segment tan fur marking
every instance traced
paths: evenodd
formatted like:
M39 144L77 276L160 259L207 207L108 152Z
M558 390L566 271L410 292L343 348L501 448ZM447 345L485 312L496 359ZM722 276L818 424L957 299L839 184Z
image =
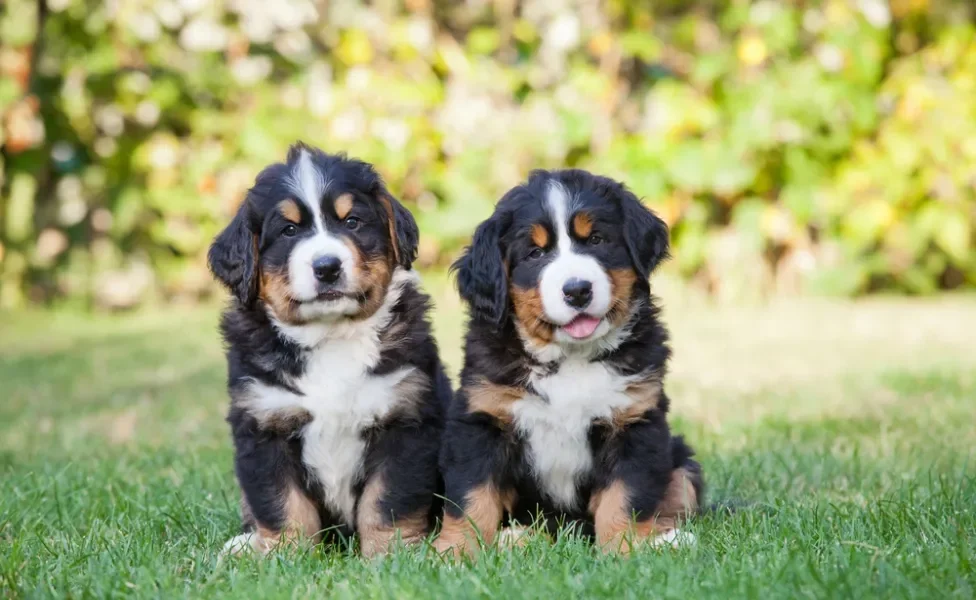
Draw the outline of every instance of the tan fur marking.
M678 523L695 512L698 502L693 483L693 475L683 468L674 470L668 487L656 513L650 517L643 519L638 514L635 522L630 499L630 491L622 481L616 480L608 487L593 494L590 504L590 512L593 514L597 545L605 552L619 552L627 555L639 544L676 528Z
M415 370L403 378L395 387L398 400L397 406L390 414L389 419L401 419L405 417L418 417L420 406L425 394L432 388L429 377L421 371Z
M318 511L313 502L295 486L290 486L282 501L285 518L285 526L280 530L271 528L264 524L257 523L256 532L256 539L252 541L252 546L263 553L285 544L296 545L305 545L318 542L320 538L321 522Z
M280 435L288 435L293 433L300 429L312 421L313 417L306 409L299 407L288 407L268 413L254 415L258 420L259 425L262 429L276 433Z
M589 214L581 212L575 215L572 222L574 233L578 239L585 239L589 237L593 229L593 221Z
M512 420L511 405L524 397L525 391L516 387L493 384L486 379L464 388L467 398L469 412L478 412L488 414L502 424L510 424Z
M390 243L393 250L393 257L395 265L400 263L400 249L397 240L396 225L393 207L391 199L385 195L381 195L379 199L386 211L388 219L388 230L390 239Z
M369 258L364 260L361 251L349 240L344 240L353 252L357 263L354 267L354 279L359 290L367 296L356 318L365 319L372 315L381 307L393 275L394 265L389 257L378 256Z
M699 476L683 468L678 468L672 474L672 478L664 498L658 508L658 515L663 518L671 518L680 521L693 515L699 509L699 501L693 481Z
M356 526L360 541L361 552L367 557L384 554L391 549L391 545L399 539L406 544L413 544L422 541L427 533L427 518L426 511L422 510L415 515L403 518L394 519L392 514L387 515L382 512L382 500L386 492L386 487L382 475L378 474L372 476L365 486L359 505Z
M278 208L283 217L287 220L295 224L299 224L301 221L301 212L296 202L292 199L287 199L279 203Z
M637 274L631 269L614 269L609 271L611 283L611 305L606 318L616 327L622 326L631 313L633 288L637 280Z
M260 277L260 284L259 297L268 305L279 320L286 323L294 323L299 321L296 310L296 304L292 299L289 287L287 272L266 271L262 270Z
M479 537L486 544L492 544L499 529L504 511L511 510L515 500L514 492L501 493L494 485L488 483L474 489L467 494L463 503L464 515L458 518L445 514L441 531L433 546L439 552L452 551L455 556L474 553L478 546Z
M621 430L632 424L644 421L649 410L658 408L662 391L661 376L655 373L651 378L629 384L625 390L625 394L631 399L632 403L624 407L614 409L610 418L610 425L617 430Z
M334 208L338 219L342 220L346 218L352 209L354 199L352 193L344 193L337 197L334 202Z
M534 344L545 345L552 341L554 333L554 327L543 319L544 309L541 294L538 288L524 289L514 286L510 286L510 293L515 311L516 317L525 333Z
M537 223L531 226L531 238L533 243L540 248L547 248L549 241L549 233L545 226Z

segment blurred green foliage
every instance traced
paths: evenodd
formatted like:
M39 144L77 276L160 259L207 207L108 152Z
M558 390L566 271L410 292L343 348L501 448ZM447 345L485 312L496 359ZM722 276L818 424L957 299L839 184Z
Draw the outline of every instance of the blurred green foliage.
M976 9L969 0L883 0L640 2L584 0L353 1L175 0L5 0L0 17L0 307L65 298L103 307L128 307L152 299L193 300L213 291L203 256L208 243L233 212L261 166L282 158L289 142L299 139L371 161L415 212L424 233L420 259L424 266L445 264L490 211L495 200L534 167L581 166L623 179L672 225L676 270L722 297L779 291L851 294L890 290L914 293L976 285Z

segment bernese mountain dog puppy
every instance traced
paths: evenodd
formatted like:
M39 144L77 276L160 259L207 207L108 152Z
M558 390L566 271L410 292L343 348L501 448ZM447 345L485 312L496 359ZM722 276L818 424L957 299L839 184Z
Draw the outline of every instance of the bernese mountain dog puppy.
M429 303L411 266L417 253L418 231L414 217L389 193L372 165L297 144L291 148L284 163L270 165L260 173L234 219L215 240L208 254L211 271L233 294L221 322L226 348L231 405L228 416L235 448L235 469L242 495L243 534L227 542L225 553L255 550L264 553L282 542L334 540L356 533L365 556L385 552L395 539L412 542L424 539L440 511L439 444L451 391L428 320Z
M478 539L490 544L503 522L529 524L541 515L551 531L570 522L606 550L628 552L640 542L659 544L692 539L690 534L678 534L677 523L698 510L703 488L702 472L682 438L671 434L666 417L669 401L662 386L669 354L667 334L650 291L648 276L668 252L668 228L619 182L580 170L534 171L527 182L512 189L500 200L492 216L477 228L470 246L455 264L459 293L471 309L460 388L449 409L440 460L446 495L444 522L434 547L459 553L475 550Z

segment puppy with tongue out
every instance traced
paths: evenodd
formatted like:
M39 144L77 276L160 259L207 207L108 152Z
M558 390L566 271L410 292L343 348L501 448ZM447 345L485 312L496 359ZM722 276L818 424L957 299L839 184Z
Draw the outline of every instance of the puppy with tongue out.
M662 385L669 353L667 334L650 291L649 275L668 252L668 227L620 183L579 170L535 171L526 182L512 189L499 202L492 216L478 227L469 248L455 265L459 292L470 309L460 389L451 403L439 461L445 482L446 510L436 548L457 553L474 552L483 541L490 544L503 524L531 524L541 514L554 532L560 523L577 523L604 550L627 552L638 543L666 544L689 540L689 534L677 534L680 521L698 510L702 486L701 470L681 437L671 435L666 418L669 402Z

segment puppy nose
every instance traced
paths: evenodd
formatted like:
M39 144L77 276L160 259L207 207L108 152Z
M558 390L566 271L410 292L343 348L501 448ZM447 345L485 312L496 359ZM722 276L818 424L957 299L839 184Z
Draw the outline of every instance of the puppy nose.
M314 274L317 280L324 283L335 283L341 274L342 261L338 257L332 256L324 256L314 260L312 266Z
M577 309L583 309L591 303L593 295L591 282L574 278L566 282L562 288L565 302L570 306Z

